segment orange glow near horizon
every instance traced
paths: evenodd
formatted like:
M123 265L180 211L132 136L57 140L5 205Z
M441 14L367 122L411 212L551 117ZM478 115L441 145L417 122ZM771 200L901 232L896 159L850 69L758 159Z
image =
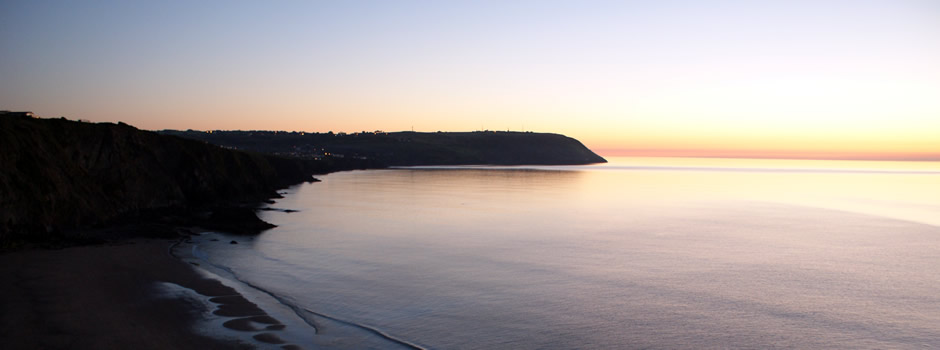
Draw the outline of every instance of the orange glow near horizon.
M155 117L171 111L151 111L155 116L130 124L145 130L177 129L214 130L271 130L321 132L352 132L382 130L389 132L414 130L419 132L497 130L546 132L563 134L577 139L590 149L603 156L702 157L816 159L940 160L940 137L935 136L940 129L924 122L927 127L913 130L887 126L877 130L873 127L868 130L843 130L792 126L776 130L758 126L730 128L723 125L711 126L706 122L691 119L683 126L658 128L641 125L635 128L627 123L619 124L575 125L557 120L543 119L538 123L514 125L510 122L498 123L489 118L475 126L463 116L449 120L434 119L433 114L446 112L439 110L411 114L409 118L391 111L381 114L385 118L351 117L351 111L336 113L349 117L337 118L309 118L303 112L287 113L259 108L251 111L201 112L202 116L217 114L226 115L224 126L217 123L217 118L195 118L178 114L168 118ZM128 119L116 115L110 118L81 118L95 121L126 122ZM266 118L274 114L278 118Z
M940 161L940 152L931 153L927 152L919 153L857 152L795 151L779 151L725 150L704 150L700 149L690 150L665 150L643 149L593 149L597 153L606 157L659 157L698 158L737 158L760 159L795 159L818 160L875 160L898 161Z
M624 137L595 138L588 146L601 155L622 156L712 157L755 158L829 159L940 160L940 137L933 136L938 129L926 129L911 131L886 128L878 133L873 131L853 133L832 131L828 132L774 132L770 130L756 130L749 132L709 132L704 126L700 134L690 133L684 136L676 133L654 132L634 138Z

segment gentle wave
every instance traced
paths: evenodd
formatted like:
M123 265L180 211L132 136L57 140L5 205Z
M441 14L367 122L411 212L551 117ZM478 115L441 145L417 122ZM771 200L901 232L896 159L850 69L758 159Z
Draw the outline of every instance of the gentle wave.
M280 295L258 285L242 279L234 270L229 267L214 263L209 260L208 254L200 249L198 244L192 245L192 255L207 264L213 267L226 272L236 281L244 285L267 295L290 309L300 318L314 330L314 334L319 333L319 329L314 320L304 314L307 313L360 329L394 343L416 350L427 350L423 347L403 339L398 338L383 331L375 327L370 326L312 310L298 305L287 297ZM266 258L275 261L281 261L280 259Z

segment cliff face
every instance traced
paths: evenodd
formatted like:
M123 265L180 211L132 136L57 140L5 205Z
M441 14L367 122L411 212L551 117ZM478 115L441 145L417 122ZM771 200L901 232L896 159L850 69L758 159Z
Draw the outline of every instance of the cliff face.
M190 208L236 201L255 201L276 196L276 189L311 179L311 173L329 171L327 164L229 150L201 142L139 130L125 124L95 124L55 119L37 119L26 117L0 115L0 240L17 235L42 235L52 230L102 224L120 216L133 215L146 210L175 207Z

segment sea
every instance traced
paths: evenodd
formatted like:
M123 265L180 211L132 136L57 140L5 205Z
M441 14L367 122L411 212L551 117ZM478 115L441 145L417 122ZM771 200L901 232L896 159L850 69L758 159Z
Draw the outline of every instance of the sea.
M320 176L321 182L301 184L282 191L284 197L264 206L260 217L278 226L253 238L207 232L185 247L204 272L227 282L278 317L300 320L287 327L294 342L306 348L383 349L940 349L940 162L842 161L681 158L609 158L610 163L579 166L481 166L415 167L341 172Z

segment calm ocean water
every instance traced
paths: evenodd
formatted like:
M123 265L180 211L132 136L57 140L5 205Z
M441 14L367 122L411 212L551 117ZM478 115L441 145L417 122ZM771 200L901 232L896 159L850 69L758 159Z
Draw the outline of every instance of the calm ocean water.
M309 344L354 348L390 348L407 343L418 347L444 349L657 349L764 348L940 349L940 164L933 162L883 162L614 158L610 164L572 167L479 167L415 168L343 172L321 176L322 182L297 186L270 207L298 210L292 213L263 211L262 218L280 226L235 246L222 241L197 240L196 249L204 260L279 298L336 341ZM342 341L348 329L359 329L353 336L373 339Z

